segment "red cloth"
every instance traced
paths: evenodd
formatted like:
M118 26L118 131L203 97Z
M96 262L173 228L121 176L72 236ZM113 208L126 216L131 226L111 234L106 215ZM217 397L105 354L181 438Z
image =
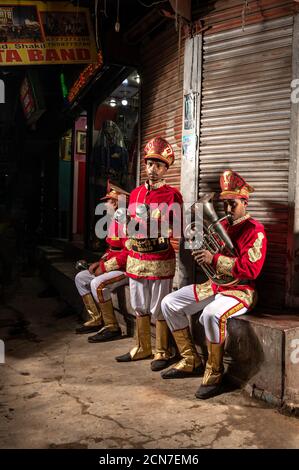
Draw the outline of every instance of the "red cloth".
M175 272L175 253L173 247L168 243L168 248L160 252L148 253L142 253L134 251L130 249L128 258L126 274L130 277L136 279L141 278L154 280L172 278ZM172 203L178 203L181 210L182 200L181 193L175 188L162 182L157 184L155 190L146 183L138 187L131 192L128 209L132 217L136 219L144 230L138 238L146 238L146 226L142 220L136 216L136 207L140 204L154 205L163 204L164 208L160 217L160 220L170 212L170 228L172 224L172 219L177 214L172 215ZM149 240L165 240L169 242L169 236L162 238ZM151 213L153 215L155 211L155 206Z
M106 239L106 243L108 244L108 247L103 255L100 260L100 266L103 273L108 272L114 270L125 270L128 253L128 251L125 245L127 239L124 235L123 226L117 222L113 219L108 229L108 235ZM110 263L106 262L110 261ZM114 262L111 261L114 260Z
M262 224L250 217L234 225L230 225L227 221L223 221L223 225L231 239L236 250L237 257L227 257L220 254L213 255L213 266L218 269L220 262L219 260L221 256L223 262L231 261L231 273L235 279L239 279L242 283L232 286L218 286L212 282L212 288L215 294L220 293L234 297L238 299L247 307L251 306L250 298L253 298L253 293L255 290L255 280L260 273L265 260L267 247L267 240L264 228ZM238 291L242 291L244 294L238 293Z

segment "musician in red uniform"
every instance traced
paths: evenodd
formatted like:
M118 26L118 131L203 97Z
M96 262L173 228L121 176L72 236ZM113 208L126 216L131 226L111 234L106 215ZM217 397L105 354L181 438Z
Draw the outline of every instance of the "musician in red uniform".
M149 141L145 148L145 161L148 180L131 192L129 203L129 211L132 219L138 223L139 232L128 240L129 250L126 271L129 278L131 303L136 315L137 331L137 345L129 352L115 359L119 362L134 361L152 356L151 337L150 327L152 318L156 325L156 349L154 358L150 365L153 371L161 370L169 365L170 356L169 339L169 330L161 312L161 300L171 291L173 279L175 272L175 253L170 241L172 233L174 219L180 216L182 201L182 196L178 190L166 184L164 177L169 167L174 161L174 153L170 144L164 138L156 137ZM167 218L169 222L169 231L162 233L159 228ZM151 236L150 229L156 226L158 228L156 236ZM140 214L143 207L147 213L145 218Z
M260 273L265 260L267 241L263 225L252 218L246 210L248 204L249 194L254 190L240 175L228 169L220 176L220 185L222 190L220 197L224 204L225 213L231 215L231 223L224 219L223 225L233 243L236 254L232 256L225 256L218 253L213 255L207 250L201 250L193 254L198 263L214 266L217 275L231 277L233 285L218 285L209 280L202 284L186 286L164 298L162 304L162 312L174 337L182 357L180 361L172 368L161 374L164 379L179 378L204 372L202 384L196 393L197 398L204 399L221 393L221 384L223 373L223 358L228 319L245 313L255 305L257 298L257 294L254 281ZM188 316L199 312L202 311L200 322L204 327L208 352L208 359L205 370L198 355L191 337L189 329Z
M125 243L127 239L124 236L123 227L113 218L108 228L108 235L106 239L108 246L104 254L98 262L92 264L89 269L79 272L75 279L76 286L87 310L90 320L86 321L83 326L76 329L77 334L88 333L98 331L97 334L88 338L88 342L99 342L112 340L121 335L121 330L116 319L111 298L111 292L118 287L129 283L125 271L128 252ZM117 186L108 184L107 195L101 200L106 201L107 212L112 215L117 208L121 198L126 199L129 194Z

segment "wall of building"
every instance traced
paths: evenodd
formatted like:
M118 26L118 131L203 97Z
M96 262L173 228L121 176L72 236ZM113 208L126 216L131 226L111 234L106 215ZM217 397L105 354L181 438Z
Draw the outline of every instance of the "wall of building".
M86 154L82 153L78 153L77 148L76 141L77 131L86 132L86 125L87 121L86 116L81 116L76 120L75 125L75 130L73 146L74 148L74 171L73 194L73 232L74 238L83 238L84 230L84 219L85 197L85 183L86 161Z
M167 174L167 179L168 183L179 188L180 184L181 150L182 124L183 100L183 64L184 44L182 40L179 44L179 35L175 28L175 22L170 19L162 31L155 33L153 37L149 37L142 47L141 56L141 75L142 85L141 108L141 181L145 181L145 174L142 156L144 147L148 140L157 135L166 138L173 147L175 154L175 163L169 170Z
M288 249L290 225L292 216L289 198L289 188L291 124L291 102L292 58L294 2L277 0L271 1L263 0L259 2L249 1L246 9L244 2L236 1L225 2L221 1L208 2L205 9L194 12L202 27L202 64L199 142L199 194L219 190L219 174L224 170L230 168L240 173L255 189L249 205L249 213L265 225L269 242L267 259L259 283L260 301L265 305L281 306L285 304L289 268L288 261Z

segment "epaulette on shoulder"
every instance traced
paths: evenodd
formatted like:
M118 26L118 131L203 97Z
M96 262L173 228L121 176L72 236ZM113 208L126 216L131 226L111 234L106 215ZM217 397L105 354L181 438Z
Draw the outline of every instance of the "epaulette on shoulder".
M264 230L264 227L262 223L255 219L251 217L248 220L247 218L247 223L254 226L256 229L263 228Z
M181 195L180 190L175 187L168 184L164 184L166 185L164 187L168 190L172 192L174 191L175 192L179 195Z
M144 185L145 184L141 185L133 189L130 194L132 194L139 191L137 190L140 190L140 187L141 189Z

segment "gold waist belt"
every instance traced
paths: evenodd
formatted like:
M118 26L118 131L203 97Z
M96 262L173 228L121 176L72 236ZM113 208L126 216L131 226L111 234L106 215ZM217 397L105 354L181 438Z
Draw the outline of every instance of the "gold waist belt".
M144 239L133 239L132 242L132 249L134 252L143 253L156 253L166 251L170 248L169 247L170 243L168 238L165 238L161 237L157 239L152 239L148 238Z

